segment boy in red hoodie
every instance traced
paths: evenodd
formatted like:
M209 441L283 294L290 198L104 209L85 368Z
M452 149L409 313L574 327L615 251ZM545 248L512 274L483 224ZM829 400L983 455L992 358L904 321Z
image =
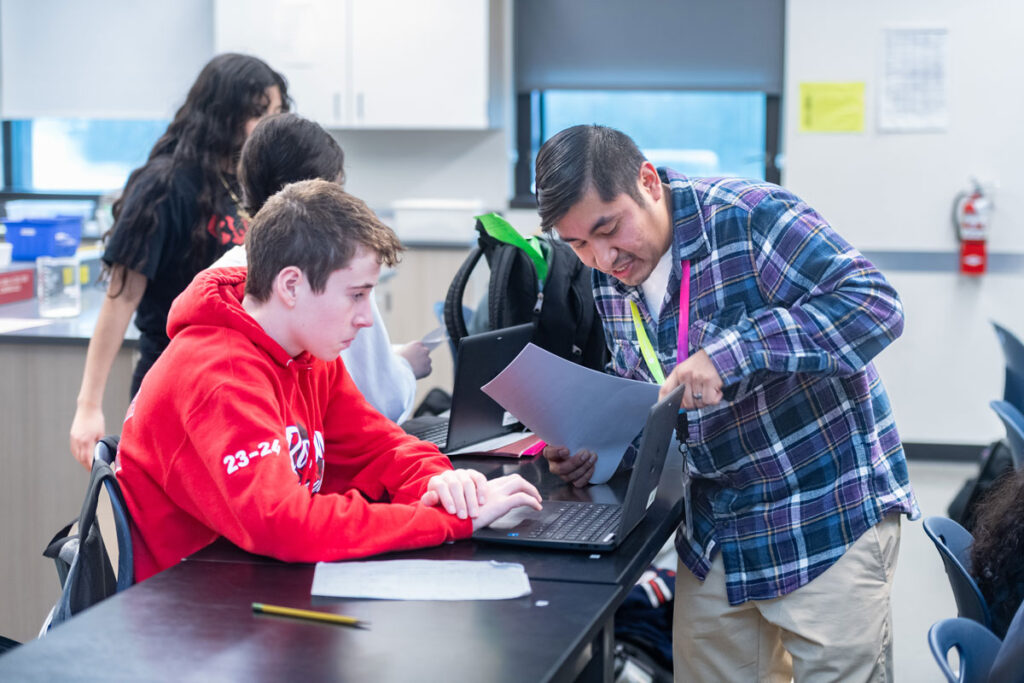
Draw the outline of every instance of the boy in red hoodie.
M463 538L520 504L541 508L536 489L516 474L489 481L475 471L455 470L433 445L414 439L374 410L359 393L338 356L361 328L371 325L370 299L382 262L393 266L401 247L394 234L361 202L332 182L312 180L289 185L266 203L251 224L246 239L249 267L202 272L173 304L167 324L171 343L146 377L124 423L118 455L119 479L132 518L135 574L142 581L223 536L245 550L289 561L327 561L432 545Z

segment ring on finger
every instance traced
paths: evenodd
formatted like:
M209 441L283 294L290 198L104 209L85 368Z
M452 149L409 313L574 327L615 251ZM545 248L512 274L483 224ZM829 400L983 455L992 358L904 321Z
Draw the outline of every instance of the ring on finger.
M692 396L693 399L699 401L702 399L702 393L693 393Z

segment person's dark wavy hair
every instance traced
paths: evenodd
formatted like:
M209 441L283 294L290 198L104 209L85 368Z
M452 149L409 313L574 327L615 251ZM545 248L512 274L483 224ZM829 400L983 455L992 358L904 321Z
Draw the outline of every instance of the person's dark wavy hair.
M200 169L200 186L196 199L198 222L192 227L190 246L183 259L183 267L194 273L208 265L212 258L210 243L205 236L206 223L216 210L216 199L221 191L223 172L234 168L245 138L244 125L250 119L263 116L271 104L265 90L272 86L278 86L285 110L289 104L286 80L257 57L226 52L215 57L205 65L167 129L151 150L146 163L130 175L121 196L113 205L115 225L103 238L108 238L121 222L134 227L127 239L127 250L138 252L151 240L155 228L158 205L167 198L174 175L180 167L194 166ZM137 182L146 173L155 173L155 181L147 184L141 196L132 196Z
M333 137L318 124L293 113L284 113L267 117L259 122L243 146L238 167L238 178L246 211L253 217L271 196L289 183L311 179L320 179L344 184L344 153Z
M991 610L995 632L1002 637L1024 597L1024 470L1019 470L1004 476L980 502L973 532L974 538L972 549L972 572Z

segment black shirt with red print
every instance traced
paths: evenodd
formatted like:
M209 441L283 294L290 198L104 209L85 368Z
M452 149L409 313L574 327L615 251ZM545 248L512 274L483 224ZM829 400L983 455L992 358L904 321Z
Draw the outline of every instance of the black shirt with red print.
M209 262L201 265L207 266L234 245L242 244L247 227L232 197L222 185L215 188L215 210L212 216L199 217L196 200L202 187L201 171L198 166L176 169L170 176L167 196L155 206L156 224L147 243L140 249L130 247L130 234L136 230L144 230L145 226L129 225L123 219L117 222L106 246L103 260L109 265L120 265L143 274L149 280L135 316L135 324L140 332L139 350L141 355L132 384L132 395L136 392L143 376L169 342L166 330L168 312L173 301L191 281L198 271L189 263L193 229L201 219L205 227L205 235L209 241L207 252ZM144 201L163 174L165 161L157 160L147 167L126 196L121 218L138 214L129 206L132 201ZM235 178L225 175L225 179L237 194Z

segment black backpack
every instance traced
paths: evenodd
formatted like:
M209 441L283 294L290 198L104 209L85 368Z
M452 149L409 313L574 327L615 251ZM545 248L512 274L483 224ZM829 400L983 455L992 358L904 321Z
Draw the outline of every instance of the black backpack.
M973 532L979 505L987 493L1005 474L1015 469L1009 444L1004 440L997 440L985 448L980 455L980 468L977 476L969 478L957 493L947 508L948 517L957 522L967 530Z
M525 323L534 323L533 343L550 352L595 370L603 370L608 357L602 325L594 302L591 281L591 269L583 265L569 245L547 234L537 238L547 261L547 274L542 288L533 260L521 247L492 236L481 219L493 227L497 222L514 230L498 216L491 214L477 219L478 244L464 261L450 285L444 305L444 319L450 339L456 345L468 332L463 310L463 299L467 282L482 255L490 267L485 326L477 331L494 330Z
M54 560L62 591L43 626L41 635L85 609L132 585L134 581L132 541L126 504L110 464L117 449L118 437L106 436L97 446L100 456L93 459L87 493L78 516L53 536L43 555ZM113 514L119 557L116 577L96 517L97 504L104 489L109 497ZM78 534L69 533L77 522Z

